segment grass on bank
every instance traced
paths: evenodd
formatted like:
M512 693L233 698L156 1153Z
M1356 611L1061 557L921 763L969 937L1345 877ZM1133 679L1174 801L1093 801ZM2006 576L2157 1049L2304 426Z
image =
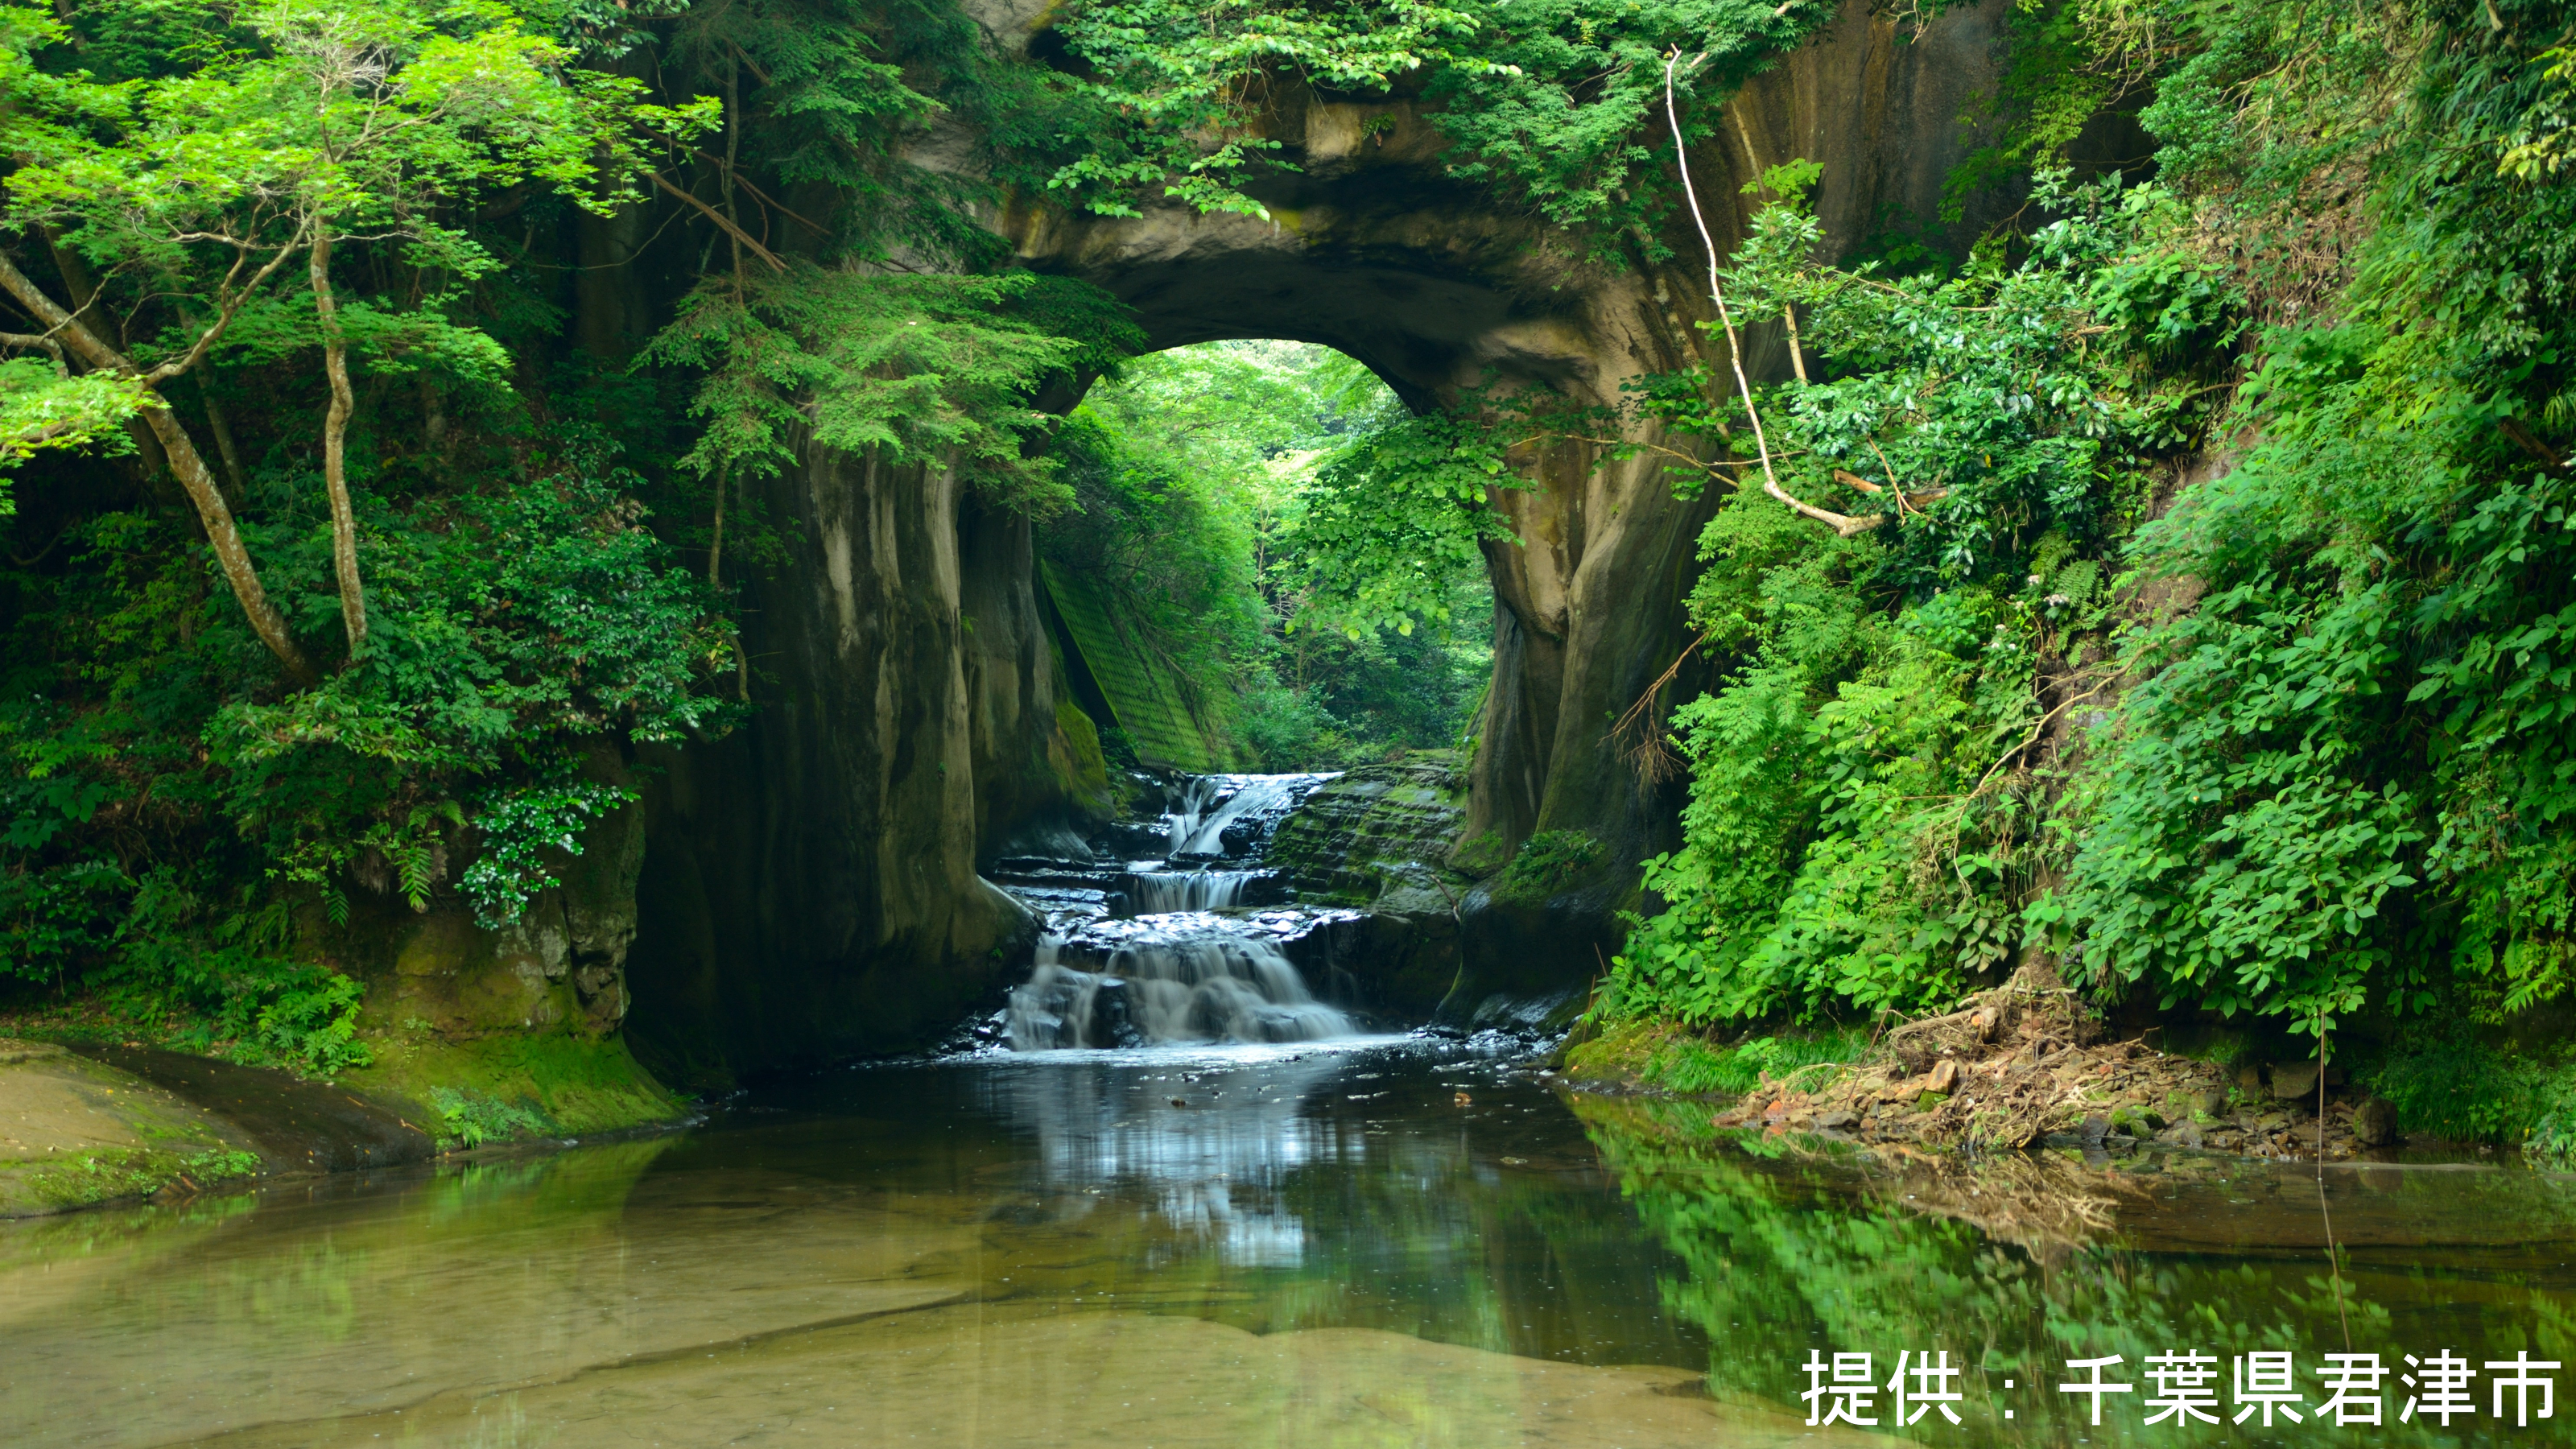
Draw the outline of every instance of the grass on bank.
M1563 1070L1577 1080L1613 1081L1677 1095L1742 1095L1760 1088L1766 1074L1775 1084L1797 1074L1802 1086L1814 1086L1831 1075L1830 1069L1857 1060L1867 1043L1867 1033L1857 1028L1831 1029L1815 1033L1754 1036L1732 1044L1717 1044L1677 1024L1659 1020L1633 1020L1607 1025L1595 1035L1566 1047Z

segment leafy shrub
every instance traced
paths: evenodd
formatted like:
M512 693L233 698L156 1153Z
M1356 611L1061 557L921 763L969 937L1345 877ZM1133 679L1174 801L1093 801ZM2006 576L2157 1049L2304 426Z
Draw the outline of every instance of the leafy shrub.
M290 926L281 902L255 911L222 911L194 894L167 869L151 872L138 884L132 909L118 927L117 949L87 979L113 1007L141 1020L183 1018L175 1043L222 1053L247 1064L278 1066L323 1076L370 1064L373 1054L356 1036L363 986L327 967L288 958Z
M589 821L640 798L631 790L595 782L559 786L523 788L505 792L477 812L476 819L483 833L482 847L460 882L481 924L494 929L516 920L535 893L558 883L546 862L546 851L580 854L577 832Z
M558 1126L540 1110L531 1106L512 1104L470 1088L436 1087L429 1092L432 1106L441 1114L443 1139L470 1149L485 1142L554 1135Z
M2363 1083L2390 1102L2404 1131L2448 1140L2518 1145L2538 1164L2550 1166L2566 1165L2576 1144L2576 1062L2484 1045L2458 1032L2411 1044L2357 1075Z

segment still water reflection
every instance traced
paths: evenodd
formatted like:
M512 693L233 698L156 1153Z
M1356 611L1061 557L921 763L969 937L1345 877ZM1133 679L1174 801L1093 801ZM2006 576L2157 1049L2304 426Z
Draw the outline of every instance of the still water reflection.
M2421 1444L2548 1441L2556 1424L2177 1430L2116 1402L2097 1430L2043 1388L2063 1358L2201 1348L2220 1357L2250 1350L2428 1352L2576 1359L2576 1183L2518 1171L2385 1166L2329 1174L2206 1159L1912 1164L1706 1137L1706 1107L1565 1100L1533 1073L1453 1048L1382 1042L1009 1058L841 1072L757 1095L692 1134L481 1166L420 1170L214 1203L0 1226L0 1439L12 1445L700 1444L1189 1445L1830 1445L1795 1402L1810 1350L1873 1351L1881 1382L1900 1350L1944 1349L1965 1366L1962 1424L1918 1423L1904 1437L1974 1446L2383 1437Z

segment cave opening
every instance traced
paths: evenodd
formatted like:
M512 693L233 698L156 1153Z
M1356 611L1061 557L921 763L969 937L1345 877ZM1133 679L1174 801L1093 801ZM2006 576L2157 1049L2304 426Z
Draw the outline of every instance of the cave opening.
M1370 462L1416 427L1415 409L1365 363L1328 345L1277 338L1233 338L1176 345L1137 358L1092 385L1052 440L1067 504L1036 527L1037 586L1068 694L1092 721L1112 764L1190 772L1286 773L1337 769L1461 746L1491 678L1493 589L1470 521L1433 555L1404 552L1402 598L1384 603L1385 580L1371 576L1373 608L1360 609L1353 579L1386 569L1393 512Z

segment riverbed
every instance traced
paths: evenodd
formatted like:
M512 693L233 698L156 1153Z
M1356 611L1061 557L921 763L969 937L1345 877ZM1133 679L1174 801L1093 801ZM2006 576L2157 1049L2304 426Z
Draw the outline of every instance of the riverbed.
M2225 1416L2234 1354L2291 1351L2310 1405L2325 1353L2547 1359L2576 1356L2576 1181L2490 1160L2272 1164L2196 1154L1907 1158L1805 1139L1710 1132L1707 1105L1575 1098L1504 1041L1367 1038L1326 1043L1008 1054L840 1069L747 1093L681 1134L275 1185L255 1194L0 1225L0 1439L13 1446L664 1445L1827 1445L1865 1431L1808 1425L1809 1354L1866 1353L1881 1386L1903 1353L1947 1353L1950 1413L1896 1429L1883 1388L1860 1412L1872 1435L1996 1445L2386 1437L2420 1443L2548 1442L2564 1416L2522 1426L2481 1411L2440 1428L2395 1422L2406 1391L2390 1377L2384 1428L2143 1425L2142 1392L2111 1399L2097 1428L2058 1386L2067 1357L2121 1355L2134 1383L2148 1354L2209 1352Z

